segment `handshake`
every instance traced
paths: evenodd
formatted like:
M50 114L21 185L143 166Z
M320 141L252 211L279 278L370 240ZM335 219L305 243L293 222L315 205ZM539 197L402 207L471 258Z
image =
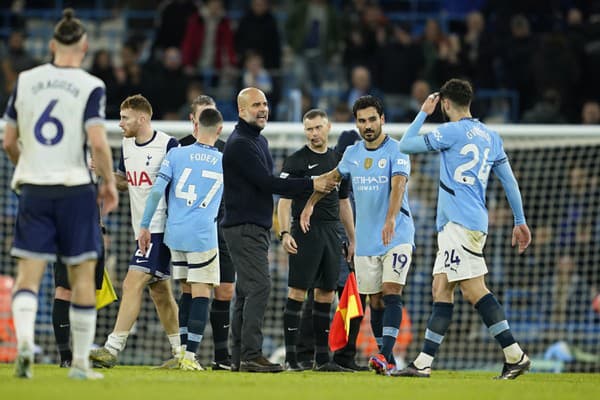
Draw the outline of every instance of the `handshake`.
M326 173L313 178L313 191L322 193L326 194L329 193L335 189L339 183L331 173Z

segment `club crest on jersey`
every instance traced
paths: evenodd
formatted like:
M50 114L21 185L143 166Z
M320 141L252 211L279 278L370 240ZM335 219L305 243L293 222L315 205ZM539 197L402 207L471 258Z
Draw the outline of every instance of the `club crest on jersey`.
M370 169L373 164L373 159L371 158L366 158L364 161L364 168L366 169Z
M149 153L147 156L146 166L149 166L150 162L150 161L152 158L152 157Z
M378 167L382 169L385 168L386 164L387 164L387 160L382 158L378 162Z
M129 172L131 171L127 171L126 175L127 177L128 184L132 186L141 186L145 184L151 186L153 185L152 181L147 173L144 171L139 172L135 171Z

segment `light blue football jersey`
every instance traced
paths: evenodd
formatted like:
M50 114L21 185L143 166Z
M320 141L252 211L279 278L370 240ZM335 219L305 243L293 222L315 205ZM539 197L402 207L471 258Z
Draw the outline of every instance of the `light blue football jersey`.
M382 231L388 209L391 190L391 178L396 175L403 175L408 178L410 174L410 163L409 156L400 152L398 146L398 142L388 136L378 148L373 150L367 149L362 141L347 148L338 166L338 170L342 176L351 179L356 209L356 256L382 256L390 249L400 244L410 244L414 246L414 225L408 202L408 185L405 191L400 212L397 214L395 232L391 242L387 247L383 245L382 236Z
M168 197L164 242L170 249L189 252L204 252L218 247L217 230L217 216L223 192L223 181L222 154L216 148L198 143L188 146L173 148L166 155L159 172L158 177L170 182Z
M437 150L441 152L440 166L440 185L438 197L437 218L436 224L438 232L450 221L461 225L471 230L481 231L487 233L488 227L488 215L485 196L490 171L496 166L508 161L500 136L478 120L471 118L464 118L458 121L446 123L440 126L435 130L426 134L424 138L427 145L431 150Z

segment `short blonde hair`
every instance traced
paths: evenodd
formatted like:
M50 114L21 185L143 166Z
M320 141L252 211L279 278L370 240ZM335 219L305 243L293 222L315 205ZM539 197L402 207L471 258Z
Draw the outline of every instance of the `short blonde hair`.
M145 113L152 117L153 112L152 107L149 101L145 97L140 94L136 94L128 97L121 103L120 108L121 110L125 109L129 109Z

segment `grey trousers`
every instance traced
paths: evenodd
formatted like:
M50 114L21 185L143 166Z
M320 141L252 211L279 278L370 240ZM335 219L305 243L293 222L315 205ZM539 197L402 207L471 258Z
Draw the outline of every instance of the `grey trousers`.
M231 318L232 346L232 363L239 367L241 361L251 360L262 355L263 336L262 332L264 316L271 288L271 278L269 273L268 252L270 241L269 230L254 224L245 224L237 226L222 228L236 272L235 301Z

